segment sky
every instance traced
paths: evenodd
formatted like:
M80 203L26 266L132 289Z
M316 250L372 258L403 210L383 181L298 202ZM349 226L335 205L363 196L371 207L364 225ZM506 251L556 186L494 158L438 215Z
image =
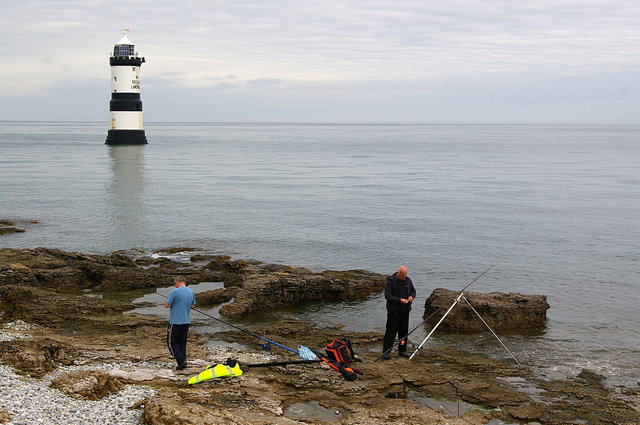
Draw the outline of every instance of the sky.
M144 121L175 122L442 123L517 123L640 124L640 2L636 0L490 0L370 0L346 1L268 0L152 0L0 0L0 120L93 121L109 120L110 85L109 55L125 28L139 55L147 60L140 68Z

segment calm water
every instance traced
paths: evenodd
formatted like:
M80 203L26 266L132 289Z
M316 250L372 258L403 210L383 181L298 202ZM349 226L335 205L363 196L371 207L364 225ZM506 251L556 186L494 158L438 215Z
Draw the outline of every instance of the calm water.
M640 342L637 317L640 274L640 126L372 125L208 124L147 124L148 146L106 147L106 123L0 122L0 218L40 221L25 233L1 237L0 246L16 248L42 246L99 253L136 247L151 250L173 246L194 246L213 252L322 269L361 268L387 274L406 263L418 289L418 308L435 287L460 289L498 259L500 263L469 289L476 290L547 294L551 307L546 333L538 336L504 336L504 341L520 361L536 363L547 376L574 374L584 367L609 375L614 383L635 386L640 377ZM383 330L385 310L381 295L364 301L333 305L314 304L288 314L327 323L343 323L353 330ZM432 345L452 344L502 357L509 356L490 334L462 337L435 334ZM411 316L413 325L420 323L420 307ZM420 342L425 334L421 328L413 339Z

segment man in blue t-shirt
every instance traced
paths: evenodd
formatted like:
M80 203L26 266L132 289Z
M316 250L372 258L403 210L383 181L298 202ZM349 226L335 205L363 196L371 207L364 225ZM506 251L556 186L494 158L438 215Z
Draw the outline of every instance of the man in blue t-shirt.
M165 308L170 308L170 318L167 336L167 345L172 355L178 363L177 369L181 370L187 367L186 345L190 321L190 313L191 307L195 305L195 295L193 291L186 286L186 278L179 276L174 279L175 289L172 290L167 300L164 304Z

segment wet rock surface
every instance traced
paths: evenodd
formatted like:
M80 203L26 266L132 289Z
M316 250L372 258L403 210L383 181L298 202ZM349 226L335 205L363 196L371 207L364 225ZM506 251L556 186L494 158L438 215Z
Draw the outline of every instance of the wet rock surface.
M224 288L221 288L212 290L199 293L196 294L196 302L198 306L213 306L221 304L229 301L234 298L236 292L232 290Z
M104 372L93 370L87 371L77 371L66 374L55 379L51 383L51 387L59 390L65 394L77 399L92 400L98 400L115 393L119 392L124 386L122 382L116 378Z
M100 287L105 280L86 278L85 263L92 256L76 253L53 254L47 249L39 260L25 261L35 255L29 249L22 253L11 250L0 267L18 263L30 270L22 275L20 266L0 280L0 323L10 325L0 328L0 374L9 366L23 377L21 382L11 376L3 394L20 383L46 381L51 374L59 373L50 384L78 400L119 397L129 388L128 401L138 394L133 407L110 403L99 405L103 416L111 405L121 423L166 424L302 424L332 423L355 424L486 424L493 420L516 423L565 424L569 423L608 424L638 423L640 415L632 403L604 385L600 376L586 371L568 380L546 380L534 375L533 367L463 352L450 347L424 350L410 361L393 353L391 361L379 360L382 334L371 332L349 332L294 320L283 320L261 325L243 325L248 330L289 347L305 346L320 349L335 338L350 338L361 361L353 365L364 373L351 383L322 363L268 367L245 367L243 376L188 385L186 381L209 365L235 359L244 365L286 360L300 360L294 353L275 347L270 351L261 351L258 338L233 329L205 335L189 334L189 368L178 372L165 346L166 322L158 318L125 313L133 308L132 303L84 296L81 289ZM195 280L200 272L231 276L224 280L226 290L247 295L246 281L262 296L259 288L276 288L287 303L307 297L291 280L303 276L311 282L310 299L329 297L340 299L348 288L339 288L346 279L376 280L377 276L360 271L315 273L285 266L207 257L178 264L152 260L120 259L120 254L99 258L96 263L116 268L139 269L142 262L153 263L154 276L169 281L178 273ZM442 412L419 403L426 398L465 402L476 406L470 410ZM61 270L78 280L66 285L53 280L45 270ZM239 305L239 316L250 314L258 306L277 305L272 300ZM19 417L15 406L0 401L0 408L11 417ZM640 396L640 389L627 389L629 398ZM211 346L205 344L212 340L225 342ZM92 421L89 414L85 423L109 423ZM30 279L13 281L28 275ZM289 294L284 287L294 287Z
M494 330L500 331L529 330L543 330L546 324L546 311L550 308L545 295L527 295L516 293L487 293L466 292L440 325L439 329L458 332L475 332L488 330L483 320ZM428 325L435 326L457 298L460 293L441 288L437 288L425 301L424 317Z
M0 359L3 364L12 366L21 371L30 373L34 376L41 376L56 369L59 365L68 365L72 363L71 353L73 349L57 340L45 337L37 340L29 338L25 338L18 340L0 342Z
M0 235L2 235L14 233L22 233L26 231L25 229L13 227L14 226L0 226Z
M295 305L301 302L323 300L345 300L362 299L384 288L385 278L384 276L361 270L339 271L325 271L316 273L304 268L296 268L288 267L276 268L269 265L251 264L245 266L241 271L242 283L235 291L235 301L222 307L219 312L228 317L242 317L266 309L270 309L285 305Z
M25 222L21 221L17 222L13 220L0 219L0 236L5 235L16 233L22 233L27 231L24 227L39 223L37 221L31 221Z
M230 317L241 317L263 309L297 304L303 301L361 299L381 290L384 286L384 276L362 270L314 272L308 269L274 264L267 264L252 260L232 260L226 256L205 256L194 254L190 262L176 262L164 257L156 258L142 257L120 252L104 255L94 255L43 248L18 250L14 249L0 249L0 285L23 285L47 288L58 292L75 293L82 290L101 291L124 291L133 289L150 288L172 285L174 276L186 276L189 284L224 281L224 291L199 296L203 303L207 304L224 302L236 298L221 309L221 314ZM183 252L188 252L191 248L178 248Z

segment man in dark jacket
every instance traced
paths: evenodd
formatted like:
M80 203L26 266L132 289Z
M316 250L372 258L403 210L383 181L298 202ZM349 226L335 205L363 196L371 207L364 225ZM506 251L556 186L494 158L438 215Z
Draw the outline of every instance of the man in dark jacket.
M404 266L399 266L397 272L388 277L385 287L385 293L387 313L386 329L383 342L383 357L387 360L391 358L391 352L397 334L401 339L399 345L399 356L409 358L410 356L406 351L406 337L408 333L409 318L412 302L417 294L411 279L407 275L407 268Z

